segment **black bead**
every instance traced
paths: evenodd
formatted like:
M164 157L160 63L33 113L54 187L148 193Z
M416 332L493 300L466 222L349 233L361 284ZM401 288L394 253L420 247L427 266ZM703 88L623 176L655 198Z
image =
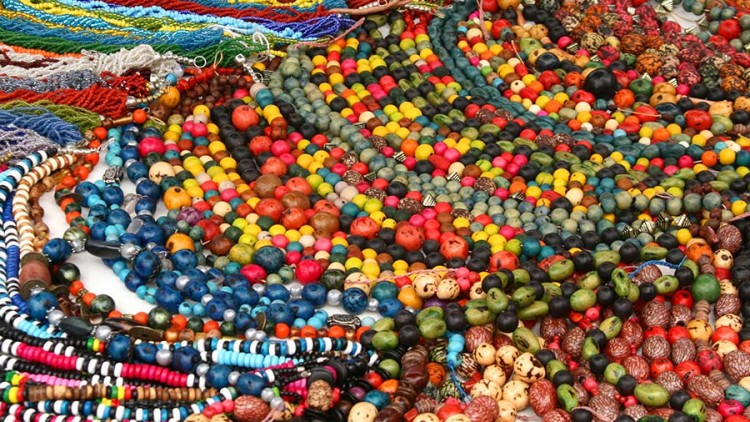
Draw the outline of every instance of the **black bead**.
M542 349L536 353L535 356L542 364L546 366L550 361L555 359L555 355L554 354L551 350L547 349Z
M596 293L597 295L597 302L603 306L608 306L612 304L617 298L617 296L613 288L607 285L602 285L604 286L599 287Z
M406 347L411 347L416 345L419 341L420 337L420 333L418 327L414 325L408 325L400 328L398 334L399 344Z
M629 395L633 394L635 387L639 384L636 378L630 375L623 375L618 381L616 385L616 390L622 395Z
M639 286L639 290L640 294L639 298L645 301L649 301L655 298L658 293L655 286L651 283L644 283Z
M553 384L557 387L564 384L573 386L574 380L573 375L567 370L561 370L556 372L552 380Z
M636 261L640 258L640 250L638 246L633 242L624 242L618 251L621 257L622 262L627 263L632 263Z
M632 417L628 415L626 415L622 414L624 415L619 415L615 420L614 422L636 422L636 420Z
M678 279L680 287L685 287L689 286L693 283L694 279L694 275L691 269L684 267L679 267L675 272L674 276Z
M673 393L672 393L669 400L669 404L671 408L676 409L681 409L687 401L691 399L691 395L687 391L683 390L679 390Z
M625 298L619 298L613 303L612 308L614 314L622 319L626 319L631 315L633 311L633 307L632 303Z
M604 282L610 281L612 273L616 267L615 263L609 262L602 262L597 269L598 274Z
M496 325L500 331L507 333L514 331L518 326L519 321L515 314L509 311L506 311L498 315L496 319Z
M592 356L589 360L589 365L592 372L596 375L602 375L606 368L609 363L609 361L605 355L601 354L597 354Z
M551 299L549 303L549 312L551 316L558 317L565 317L570 311L570 306L568 298L558 296Z
M586 333L586 337L592 337L601 350L606 346L608 340L605 335L600 329L596 328L592 328Z
M593 256L590 252L586 251L581 251L572 257L576 271L582 272L586 272L590 271L594 269L594 261Z
M589 422L593 421L593 416L590 411L583 409L576 409L571 412L571 417L573 422Z
M464 313L461 311L453 311L445 314L445 319L446 325L449 331L454 332L462 332L467 326L467 322Z
M693 417L681 411L676 411L669 417L668 422L692 422L694 421Z
M399 330L404 327L409 326L416 326L417 322L415 314L406 310L402 310L394 317L395 329Z

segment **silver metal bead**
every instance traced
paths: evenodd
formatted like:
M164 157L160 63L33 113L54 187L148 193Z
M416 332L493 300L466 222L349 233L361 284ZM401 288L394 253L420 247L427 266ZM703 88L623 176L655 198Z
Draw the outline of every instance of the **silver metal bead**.
M99 341L104 342L108 340L112 332L112 328L106 325L100 325L96 328L95 335L95 336Z
M168 349L161 349L157 351L156 356L156 360L159 365L164 366L171 364L172 360L172 351Z
M48 313L47 318L49 322L52 326L57 326L65 316L65 315L62 310L57 309L53 309Z
M229 374L228 379L230 385L236 385L237 382L241 374L237 371L233 371Z
M327 296L327 304L332 306L336 306L340 304L342 299L343 294L341 291L334 289L328 291Z
M123 258L130 260L130 259L134 259L141 249L140 247L132 243L126 243L121 246L120 250L120 254L121 254Z
M201 377L205 376L210 369L210 366L206 363L201 363L197 365L196 370L196 375L200 377Z
M245 331L245 338L249 340L250 339L252 338L257 330L256 329L250 328Z
M254 284L252 287L255 292L258 293L259 296L263 296L263 295L265 291L265 286L262 284Z
M176 278L175 285L175 287L179 290L184 290L186 286L190 281L190 280L189 276L185 275L181 275Z
M213 296L210 294L205 294L201 299L201 303L203 306L207 306L209 302L213 299Z
M368 301L367 305L366 310L371 312L375 312L378 310L379 302L378 300L374 298L369 298Z
M126 107L130 109L134 109L137 105L137 100L136 98L132 96L128 96L126 100Z
M405 307L405 311L406 310L414 314L415 313L418 311L414 308L410 306L406 306L408 307Z
M264 388L261 393L261 398L263 401L270 402L275 396L275 395L274 391L270 388Z
M286 405L283 398L279 397L275 397L271 400L270 404L271 408L281 411L285 410L286 406Z
M233 309L226 309L223 314L223 320L229 322L235 321L234 320L236 316L236 311Z
M206 273L212 268L205 265L199 265L195 268L197 269L203 273Z
M293 299L302 298L302 294L303 286L299 283L296 282L289 285L289 290L291 298Z
M264 340L267 338L267 334L263 331L258 330L258 331L255 332L252 339L251 340L263 341Z

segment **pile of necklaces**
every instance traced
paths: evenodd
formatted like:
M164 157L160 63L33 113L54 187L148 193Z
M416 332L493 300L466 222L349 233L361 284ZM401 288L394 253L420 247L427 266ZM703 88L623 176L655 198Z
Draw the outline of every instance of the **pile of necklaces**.
M361 422L750 422L750 255L750 4L744 0L486 0L472 1L254 0L1 0L0 27L0 420L32 422L116 421ZM95 274L81 262L102 262L112 274ZM124 301L140 301L141 313L122 312ZM112 294L121 286L133 295Z

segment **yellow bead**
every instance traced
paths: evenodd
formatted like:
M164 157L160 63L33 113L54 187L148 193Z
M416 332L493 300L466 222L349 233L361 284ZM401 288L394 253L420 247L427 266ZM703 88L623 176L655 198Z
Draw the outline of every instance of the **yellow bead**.
M208 117L210 117L210 110L207 106L203 105L197 105L193 110L193 114L196 115L202 114Z
M417 147L415 151L415 157L416 159L421 161L423 160L427 160L429 157L435 153L433 148L431 145L427 144L422 144Z

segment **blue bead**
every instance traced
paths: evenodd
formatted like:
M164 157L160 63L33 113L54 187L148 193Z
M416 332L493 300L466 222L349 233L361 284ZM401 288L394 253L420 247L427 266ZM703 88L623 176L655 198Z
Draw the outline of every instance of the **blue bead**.
M294 319L294 315L290 308L286 304L278 303L274 303L268 307L267 313L269 318L273 321L277 323L285 323L290 325L293 324Z
M242 395L250 395L258 397L265 386L266 382L260 376L253 374L247 373L243 373L239 377L235 386Z
M135 162L128 167L126 172L128 179L134 182L141 179L147 178L149 170L147 166L141 162Z
M100 241L104 240L106 236L105 232L107 224L101 221L99 221L90 226L90 233L91 239L95 240Z
M179 275L179 273L175 271L161 271L156 278L156 282L157 286L164 287L170 287L174 288L177 279Z
M162 228L158 225L154 223L146 223L138 230L137 234L138 238L142 241L144 245L151 242L159 244L164 244L166 240L165 234Z
M193 252L189 250L184 249L174 253L171 257L172 262L175 270L182 272L185 272L196 267L198 263L197 258Z
M120 226L127 227L131 222L131 218L129 214L123 209L116 209L111 211L107 217L107 223L113 226L117 224L122 225Z
M183 373L190 373L194 371L195 365L201 361L200 354L196 349L189 346L177 348L173 353L172 368Z
M136 193L142 195L150 197L153 201L159 201L161 194L161 188L154 182L148 179L144 179L137 183L136 188Z
M136 345L134 349L136 359L144 363L151 364L156 363L156 355L158 348L154 344L145 342Z
M267 286L264 295L268 298L272 300L280 300L284 302L288 301L290 297L289 290L284 286L280 284L272 284Z
M399 290L395 283L389 282L378 282L373 288L371 292L371 296L381 302L386 301L384 300L395 298L398 296Z
M108 215L110 210L107 206L103 205L96 205L91 207L89 211L88 218L92 218L94 222L106 221Z
M209 385L213 387L218 389L228 387L229 383L228 379L231 372L231 368L226 365L213 365L209 370L206 375L206 380Z
M210 300L206 306L206 310L208 314L209 318L210 318L216 321L223 321L223 316L224 312L228 309L227 305L222 301L215 299Z
M110 340L107 345L107 352L111 358L119 362L127 362L130 358L130 353L131 341L129 336L122 334L115 334Z
M146 284L146 280L134 272L132 271L128 271L123 281L126 287L130 290L135 292L139 287Z
M316 308L324 306L326 302L326 297L327 293L326 289L324 285L320 283L311 283L304 286L302 292L302 297L309 302Z
M110 185L105 188L102 192L101 198L109 205L122 205L124 201L124 194L122 190L119 186L114 185Z
M59 263L63 262L69 258L72 253L72 249L70 245L64 240L60 238L54 238L49 241L43 248L43 254L47 256L52 263Z
M398 299L394 298L389 298L380 302L378 306L378 312L385 317L392 318L396 316L400 311L404 309L403 305Z
M308 301L304 299L296 299L289 302L289 307L294 313L296 317L306 319L310 318L315 314L315 309L312 304Z
M167 286L163 286L158 289L156 293L156 300L159 305L172 313L176 313L179 312L180 306L184 299L183 295L177 290Z
M376 390L372 390L367 393L362 401L368 402L372 404L379 410L381 410L390 404L390 398L388 394L381 391Z
M239 303L248 305L252 307L258 304L259 296L257 292L251 288L244 286L239 286L234 288L234 296Z
M30 316L37 321L42 321L46 320L47 312L52 309L58 307L58 301L54 294L48 291L42 291L31 296L28 301L28 311Z
M193 311L192 305L188 302L184 302L180 304L179 308L179 312L180 314L188 317L192 316L192 309Z
M158 256L153 252L149 250L144 250L139 253L136 256L133 263L133 268L136 273L142 277L148 279L155 275L161 266L161 262Z
M351 288L344 291L342 299L342 306L347 312L354 315L358 315L362 313L366 310L368 298L366 293L362 289L354 287L356 288Z
M246 312L239 311L236 315L234 321L233 321L236 328L241 331L244 331L251 328L255 328L257 325L256 321Z

